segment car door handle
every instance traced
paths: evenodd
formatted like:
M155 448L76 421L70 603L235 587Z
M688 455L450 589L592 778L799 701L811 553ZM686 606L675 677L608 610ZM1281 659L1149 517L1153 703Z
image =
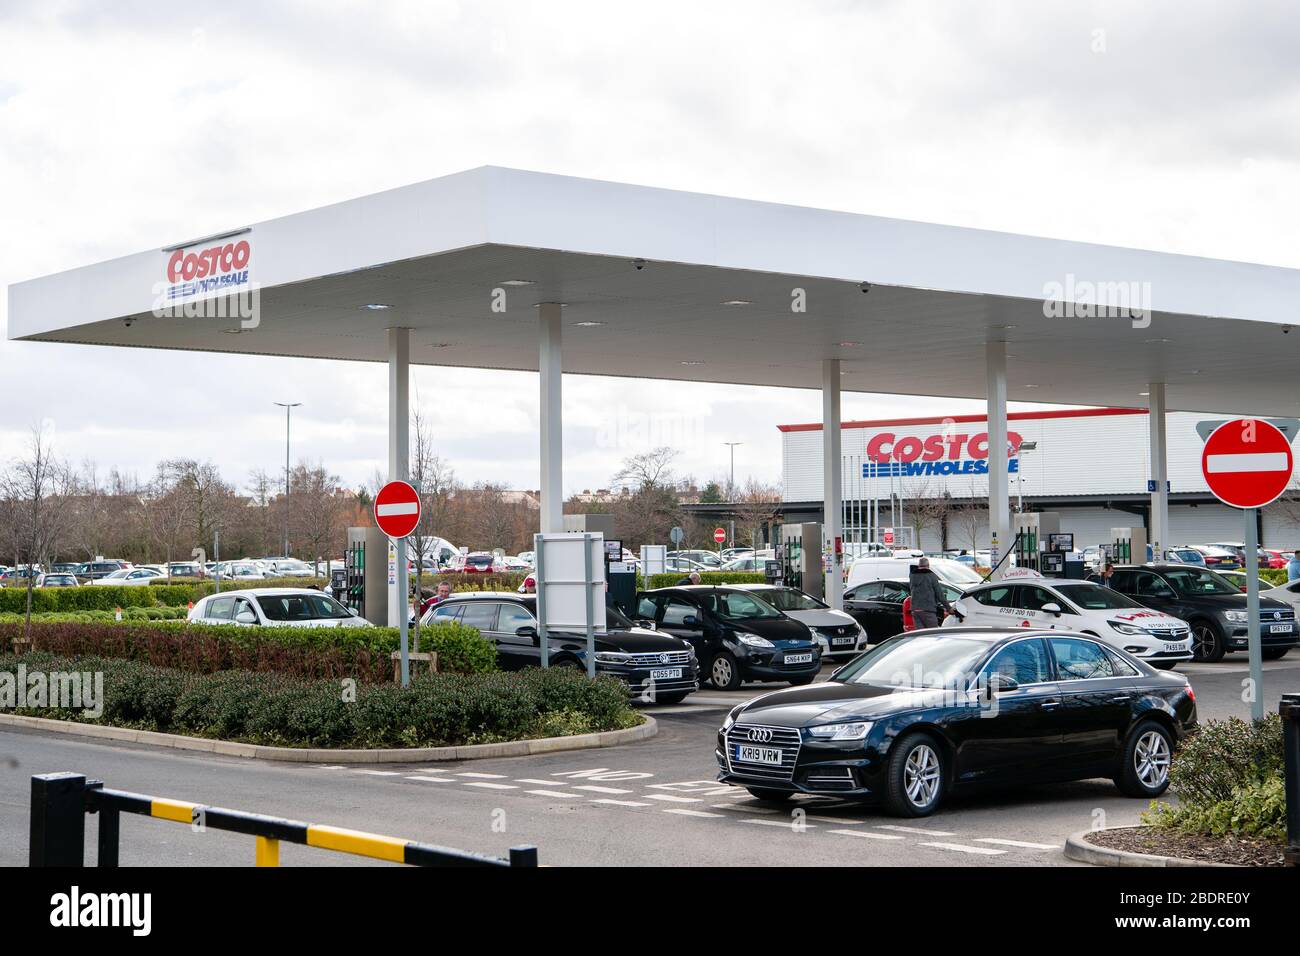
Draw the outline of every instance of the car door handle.
M1042 710L1051 710L1055 709L1061 705L1061 699L1050 699L1048 700L1041 701L1039 705Z

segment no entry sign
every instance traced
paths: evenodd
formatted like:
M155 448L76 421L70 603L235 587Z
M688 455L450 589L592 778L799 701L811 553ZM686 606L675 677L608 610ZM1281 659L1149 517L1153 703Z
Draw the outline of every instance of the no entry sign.
M421 510L419 496L410 484L400 480L389 482L381 488L374 500L374 515L377 526L390 538L403 539L410 535L419 523Z
M1293 457L1289 441L1281 430L1263 419L1239 419L1222 423L1206 440L1202 456L1202 471L1211 492L1225 504L1244 509L1263 507L1278 498L1290 483L1293 467Z
M724 529L719 527L714 530L713 537L716 543L721 544L726 540L726 533Z

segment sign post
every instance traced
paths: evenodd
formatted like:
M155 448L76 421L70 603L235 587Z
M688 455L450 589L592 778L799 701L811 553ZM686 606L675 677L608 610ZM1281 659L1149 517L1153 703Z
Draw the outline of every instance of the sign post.
M401 687L408 688L410 679L408 633L410 612L409 603L409 571L407 557L407 538L419 524L421 513L421 502L418 494L410 484L401 480L389 482L380 489L374 500L374 518L378 528L394 542L396 551L396 571L399 584L398 592L406 606L399 614L400 652L400 669Z
M1203 475L1211 492L1223 503L1243 510L1245 516L1244 561L1246 565L1249 663L1252 687L1252 719L1258 721L1264 718L1262 651L1259 614L1257 509L1272 502L1283 493L1291 479L1294 463L1289 439L1284 431L1266 420L1245 418L1225 422L1215 427L1205 440L1201 464Z

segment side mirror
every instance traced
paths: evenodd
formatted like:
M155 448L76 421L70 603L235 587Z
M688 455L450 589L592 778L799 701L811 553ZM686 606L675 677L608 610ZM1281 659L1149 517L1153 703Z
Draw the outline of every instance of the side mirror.
M535 643L539 642L539 634L536 627L529 625L525 625L516 629L516 635L522 638L528 639Z
M698 617L694 615L688 615L683 618L682 622L683 626L694 628L700 626L700 621Z
M1062 612L1060 605L1054 602L1050 602L1042 606L1041 611L1052 614L1057 617L1061 616Z
M235 622L242 624L253 625L257 624L257 619L253 612L248 610L243 610L236 615Z
M635 622L636 626L651 630L656 630L657 626L655 620L643 619L637 619Z

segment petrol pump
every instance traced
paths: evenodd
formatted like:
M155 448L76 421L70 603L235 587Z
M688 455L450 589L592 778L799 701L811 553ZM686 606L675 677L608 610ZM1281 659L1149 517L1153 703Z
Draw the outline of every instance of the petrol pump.
M1112 528L1110 535L1112 542L1112 561L1116 564L1144 564L1147 560L1147 533L1144 527L1127 527L1123 528Z
M389 541L386 535L375 526L349 528L345 556L346 577L344 595L334 595L369 622L378 626L387 626L388 595L387 578Z
M796 588L820 600L824 595L824 580L822 546L822 525L816 522L782 525L780 530L782 573L781 577L785 586Z
M1027 568L1043 574L1041 554L1051 536L1060 534L1060 513L1051 512L1015 513L1015 522L1013 530L1015 534L1014 551L1017 568Z

